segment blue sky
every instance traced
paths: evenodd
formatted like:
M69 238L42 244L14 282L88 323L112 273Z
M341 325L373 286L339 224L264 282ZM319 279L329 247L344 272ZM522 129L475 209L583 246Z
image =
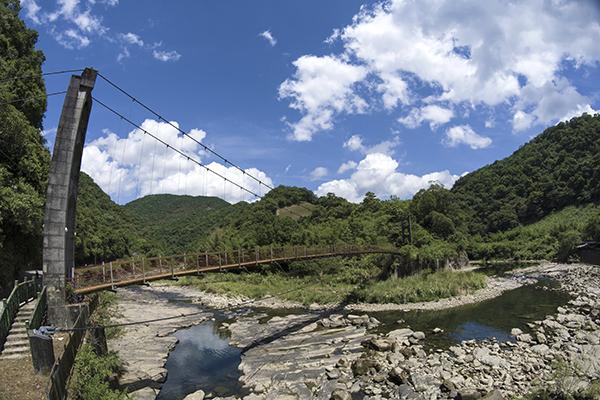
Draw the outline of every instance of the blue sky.
M38 46L46 55L45 71L92 66L203 142L268 183L305 186L322 195L330 191L356 202L369 190L384 198L394 195L406 198L435 180L449 187L460 175L506 156L547 127L573 115L600 110L600 8L596 2L536 1L509 3L499 0L487 2L393 1L386 2L342 1L210 1L145 2L120 0L21 0L26 24L40 32ZM149 193L172 193L221 196L232 202L251 198L176 155L95 105L89 125L82 168L120 204ZM263 194L265 189L204 152L193 141L179 137L175 129L159 121L99 80L93 95L127 115L147 130L176 145L232 180ZM45 122L46 136L51 146L63 99L50 97ZM47 92L65 90L69 76L47 77Z

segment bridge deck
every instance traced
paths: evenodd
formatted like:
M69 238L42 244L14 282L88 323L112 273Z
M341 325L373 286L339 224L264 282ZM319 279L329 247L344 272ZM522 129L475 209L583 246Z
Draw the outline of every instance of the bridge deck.
M73 283L76 293L85 294L107 289L188 275L194 275L208 272L250 267L277 262L286 262L345 256L354 256L368 254L398 254L398 249L390 247L368 246L322 246L316 247L297 246L277 248L272 247L219 252L187 254L167 257L135 258L75 269Z

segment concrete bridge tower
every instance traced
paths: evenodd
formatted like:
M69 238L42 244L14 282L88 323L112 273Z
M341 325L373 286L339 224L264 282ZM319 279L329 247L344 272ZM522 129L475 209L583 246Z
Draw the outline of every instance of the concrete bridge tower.
M48 323L57 326L65 326L71 324L66 304L65 284L71 276L74 265L74 243L76 208L82 152L92 105L91 93L95 83L97 72L87 67L80 76L72 76L65 98L56 135L49 174L43 233L43 261L44 283L48 288Z

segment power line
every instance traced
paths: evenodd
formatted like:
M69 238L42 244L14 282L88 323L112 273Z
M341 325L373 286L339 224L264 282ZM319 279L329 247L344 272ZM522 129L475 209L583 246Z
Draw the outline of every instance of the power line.
M112 108L100 100L92 96L92 99L109 111L128 123L156 140L167 147L171 149L185 158L189 161L193 162L213 174L224 180L224 184L229 183L248 193L256 198L263 199L261 198L265 197L253 191L217 172L183 151L169 144L143 128L131 120L121 113ZM303 216L291 210L287 210L291 213L301 218ZM304 208L308 209L307 207L301 206Z
M2 84L13 81L17 80L28 79L26 78L37 77L39 74L36 72L31 72L31 73L20 76L13 77L4 79L5 80L0 80L0 84ZM80 72L84 70L82 69L66 69L68 70L63 70L46 72L41 74L41 76L47 76L58 75L67 73L71 73Z
M187 132L183 130L165 118L161 115L116 84L99 72L98 75L100 77L109 84L129 98L134 102L138 104L161 120L168 124L175 129L201 146L206 151L221 159L224 163L230 165L257 182L271 190L275 188L260 179L247 172L242 168L225 157L204 144L196 139Z
M58 92L54 92L43 95L35 96L30 97L26 98L15 99L10 101L2 102L1 101L0 106L2 106L15 103L28 101L32 100L41 99L57 95L65 94L68 92L66 91L62 91Z
M258 198L261 198L261 196L251 190L244 187L210 168L206 165L179 149L174 147L143 128L106 104L98 99L94 97L91 98L96 102L106 109L131 125L136 128L153 138L162 144L171 149L185 158L189 161L193 162L203 168L221 178L225 181L237 187Z
M262 180L245 171L242 167L234 163L227 158L196 139L187 132L177 126L141 101L121 87L99 72L96 74L114 88L158 118L158 119L163 121L199 145L206 151L221 159L226 165L228 164L240 171L244 176L248 176L259 184L259 193L260 191L260 185L264 186L271 191L275 188ZM296 205L312 213L314 211L300 203ZM296 213L291 210L287 210L292 214L302 217L302 215ZM257 197L261 198L264 196L253 193ZM241 189L243 185L235 185Z

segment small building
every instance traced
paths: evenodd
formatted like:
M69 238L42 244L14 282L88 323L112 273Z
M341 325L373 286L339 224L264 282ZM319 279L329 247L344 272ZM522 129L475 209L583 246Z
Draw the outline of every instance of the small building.
M595 265L600 265L600 242L586 242L576 247L576 252L582 262Z

